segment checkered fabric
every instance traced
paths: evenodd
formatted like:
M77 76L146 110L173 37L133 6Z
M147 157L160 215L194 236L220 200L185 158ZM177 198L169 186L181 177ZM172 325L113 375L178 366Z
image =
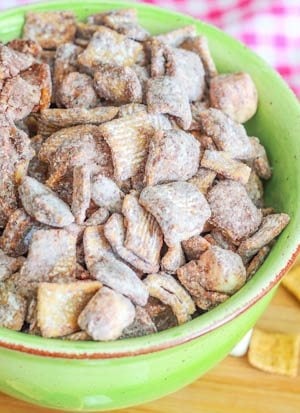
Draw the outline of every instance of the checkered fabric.
M269 62L283 77L298 96L300 96L300 0L144 0L144 2L185 13L217 26L243 42ZM0 0L0 8L12 7L35 2L37 0Z

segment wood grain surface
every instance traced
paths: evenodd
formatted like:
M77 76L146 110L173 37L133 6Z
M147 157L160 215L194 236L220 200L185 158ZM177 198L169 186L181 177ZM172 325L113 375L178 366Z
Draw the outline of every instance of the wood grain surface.
M138 407L115 411L115 413L200 413L300 413L300 371L297 378L289 378L265 373L252 368L248 363L246 357L240 358L234 358L229 356L215 368L192 384L174 394L154 402ZM281 286L272 302L265 313L259 321L258 326L267 330L272 331L300 333L300 303ZM36 407L9 397L0 393L0 413L52 413L55 411Z

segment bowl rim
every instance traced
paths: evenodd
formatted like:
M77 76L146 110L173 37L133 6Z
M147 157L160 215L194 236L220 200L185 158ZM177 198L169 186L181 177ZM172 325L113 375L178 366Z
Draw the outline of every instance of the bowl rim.
M246 311L275 287L294 262L300 252L300 235L295 231L294 237L295 241L282 258L280 264L276 265L276 272L265 277L256 277L260 271L238 292L225 302L214 309L187 323L149 336L120 340L112 342L77 342L58 339L52 339L29 335L4 328L0 328L0 347L25 353L44 357L78 359L105 359L127 357L148 354L171 348L188 342L206 334L229 322ZM98 0L89 0L82 6L82 0L74 0L66 7L68 1L54 1L43 3L37 3L9 9L0 13L0 18L8 18L17 12L21 14L31 10L47 11L50 5L53 9L78 9L93 6L100 6L105 5L111 8L124 8L133 7L140 11L146 11L177 19L179 28L181 22L185 24L194 24L199 28L204 27L215 35L221 36L232 45L248 51L249 56L269 74L280 87L290 105L295 106L295 112L300 118L300 107L295 96L280 76L261 58L237 40L213 26L186 15L159 7L147 4L119 1L101 0L100 4Z

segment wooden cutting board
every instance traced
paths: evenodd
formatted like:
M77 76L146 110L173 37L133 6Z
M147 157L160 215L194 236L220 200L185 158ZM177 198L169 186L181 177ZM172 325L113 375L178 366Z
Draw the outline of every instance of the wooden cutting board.
M229 356L214 369L192 384L172 395L151 403L134 408L113 411L117 413L213 413L300 413L300 371L297 378L290 378L268 374L252 368L248 363L246 357L236 358ZM258 323L258 326L266 330L283 332L300 333L300 303L289 294L284 288L280 287L272 302ZM0 413L52 413L55 411L36 407L1 394L0 395Z

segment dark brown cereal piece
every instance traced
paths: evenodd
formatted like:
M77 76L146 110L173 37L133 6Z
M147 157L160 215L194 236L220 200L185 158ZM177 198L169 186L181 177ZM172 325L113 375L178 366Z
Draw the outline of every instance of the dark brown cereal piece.
M129 299L107 287L102 287L94 296L83 310L78 319L78 323L82 330L86 331L94 340L108 341L117 339L121 336L123 330L131 325L135 317L135 308Z
M135 318L132 324L127 327L123 330L121 338L139 337L155 333L157 332L157 329L155 325L147 311L146 311L144 307L136 306L135 310L136 312Z
M91 275L90 274L82 265L77 262L76 264L75 277L78 280L89 280L91 279Z
M0 327L10 328L11 330L20 331L22 327L25 320L27 308L27 300L20 295L15 290L13 283L9 280L0 284Z
M141 113L147 113L147 106L143 104L139 103L128 103L130 104L126 104L119 107L118 116L119 118L129 116L135 115Z
M149 147L149 153L146 164L145 171L146 185L155 185L164 182L180 180L186 180L190 178L197 172L200 158L200 146L197 140L192 135L180 130L174 130L157 131L151 139Z
M272 175L272 171L269 163L265 148L261 145L259 139L256 137L249 137L252 146L253 156L253 168L259 177L265 180L266 180L270 179Z
M160 273L148 275L144 281L144 285L145 284L149 292L150 296L157 298L165 304L169 305L176 316L178 321L178 324L182 324L190 320L190 316L196 311L195 306L189 294L185 290L173 276L163 272Z
M166 254L162 257L161 262L161 267L162 271L163 271L174 274L178 268L182 266L186 263L184 253L181 244L179 244L168 248Z
M79 55L78 60L81 65L91 70L100 64L107 64L121 66L131 66L135 63L142 48L141 44L122 35L108 28L101 26L97 32L95 32L86 49Z
M247 192L244 186L237 182L229 180L225 180L217 183L208 193L208 200L212 213L211 222L225 234L234 242L248 237L256 231L261 223L262 219L262 215L261 210L257 209L249 197Z
M66 108L86 108L86 109L95 107L97 104L97 96L93 86L93 81L91 77L86 74L77 72L71 72L64 77L59 87L56 88L56 98L60 105Z
M178 325L177 319L170 306L165 304L158 299L150 296L147 303L143 308L147 311L156 327L157 331L162 331L167 329Z
M267 246L262 247L257 253L251 260L246 268L247 278L248 281L258 270L265 260L271 249L270 245L265 245Z
M146 187L142 192L140 198L140 202L157 220L163 232L165 241L168 246L173 246L186 239L188 239L192 236L197 235L202 231L204 223L210 218L210 208L205 198L198 190L195 186L186 182L175 182L170 184L157 185L153 187Z
M101 284L97 281L79 281L65 284L53 283L40 283L37 296L37 321L43 337L61 337L76 332L80 329L77 320L82 311L96 292L101 288Z
M126 228L125 247L146 262L155 267L159 267L160 252L162 247L163 240L163 236L160 228L154 217L149 213L140 205L137 197L132 192L131 194L126 195L123 202L122 211L125 218Z
M60 45L73 40L76 30L75 21L75 17L73 13L69 11L62 11L58 12L26 12L25 23L23 30L23 38L33 40L40 44L43 49L55 49Z
M31 145L35 152L35 156L30 160L28 167L27 173L30 177L34 178L43 183L45 182L47 178L48 168L47 164L39 160L38 155L40 149L45 140L45 138L41 135L35 135L35 136L31 138L30 143L31 141Z
M109 242L112 247L113 251L120 257L132 266L138 270L142 271L144 273L148 273L157 272L159 269L159 264L158 262L154 264L146 262L124 246L125 238L125 229L123 217L121 214L113 213L104 226L104 234L106 238Z
M49 282L55 279L59 278L63 281L68 278L74 277L76 266L76 238L65 230L59 229L40 229L34 233L29 249L28 257L22 268L20 274L22 278L32 282L36 281L37 282L44 281Z
M186 256L188 261L193 260L197 260L203 252L207 250L211 245L206 239L199 235L196 235L186 240L182 241L181 245Z
M204 36L193 36L195 37L190 37L183 41L180 45L180 47L198 54L201 59L203 63L208 80L212 78L217 75L217 70L213 59L210 52L207 38Z
M26 258L22 257L17 257L17 258L6 255L2 249L0 249L0 282L3 282L13 274L18 271L23 264Z
M124 67L105 65L97 68L94 77L94 87L99 97L120 104L134 102L142 102L142 90L140 82L134 70L129 67Z
M111 150L114 167L114 173L116 180L125 180L135 175L144 161L146 157L150 139L155 131L147 114L140 113L135 115L125 117L113 120L104 124L99 127L99 130L109 146Z
M32 65L34 61L34 57L29 54L25 54L6 46L2 44L0 46L0 82L8 78L13 77L17 75L22 71L28 69Z
M25 213L24 209L16 209L10 216L0 239L0 245L4 252L10 255L15 257L23 255L27 253L28 249L29 243L34 232L38 227L38 223L31 217Z
M27 176L19 187L19 193L23 206L27 213L33 217L38 221L44 224L57 227L63 227L69 225L74 221L74 217L71 212L67 204L65 203L53 192L47 187L35 179Z
M156 36L154 37L158 40L167 44L174 47L177 47L183 43L188 38L196 36L196 29L194 25L189 25L182 27L166 33Z
M267 217L265 216L275 213L275 209L272 207L267 207L265 208L261 208L261 210L263 217Z
M251 171L251 168L245 164L239 161L234 160L228 152L220 151L209 150L205 150L201 160L201 167L213 170L218 174L224 177L241 183L244 185L246 185L249 179Z
M211 106L215 108L219 109L231 117L235 121L239 123L243 123L253 117L257 109L258 103L258 94L254 83L250 75L244 72L238 72L240 73L222 74L214 77L210 82L210 86L209 91Z
M71 209L75 218L76 224L81 224L85 221L86 215L86 211L90 205L91 195L91 187L90 168L87 164L82 166L78 166L73 169L73 193L72 204Z
M263 205L263 193L264 193L263 189L263 185L260 179L254 170L251 170L250 176L248 181L246 185L246 189L249 196L253 203L258 207L262 207Z
M200 167L202 168L199 168L194 176L187 181L197 187L198 190L204 194L208 193L207 192L211 187L212 186L217 174L213 171L205 168Z
M271 214L263 218L261 225L257 232L253 234L250 238L246 239L241 243L239 247L238 252L243 258L246 262L251 257L257 253L261 248L268 244L282 232L284 228L289 224L290 218L287 214L283 213L277 214Z
M42 53L42 49L40 45L36 42L32 40L18 39L14 39L7 43L8 47L22 53L31 55L36 58L40 57Z
M99 207L95 212L90 215L88 219L84 222L84 225L88 226L92 226L104 224L107 220L108 219L110 214L108 210L109 209L107 209L103 207Z
M117 184L111 179L100 174L98 174L93 176L92 180L91 191L91 197L95 204L101 207L105 208L111 212L121 212L122 206L122 201L124 197L123 192L119 188Z
M178 81L175 77L167 76L160 77L157 77L147 80L146 97L149 113L158 114L168 114L174 116L180 126L184 129L189 129L192 119L191 111L187 95Z
M217 109L211 108L210 109L200 112L199 117L201 123L202 131L207 135L212 138L218 150L229 152L233 158L241 160L250 159L253 157L253 152L251 143L243 126L233 121L230 117Z

